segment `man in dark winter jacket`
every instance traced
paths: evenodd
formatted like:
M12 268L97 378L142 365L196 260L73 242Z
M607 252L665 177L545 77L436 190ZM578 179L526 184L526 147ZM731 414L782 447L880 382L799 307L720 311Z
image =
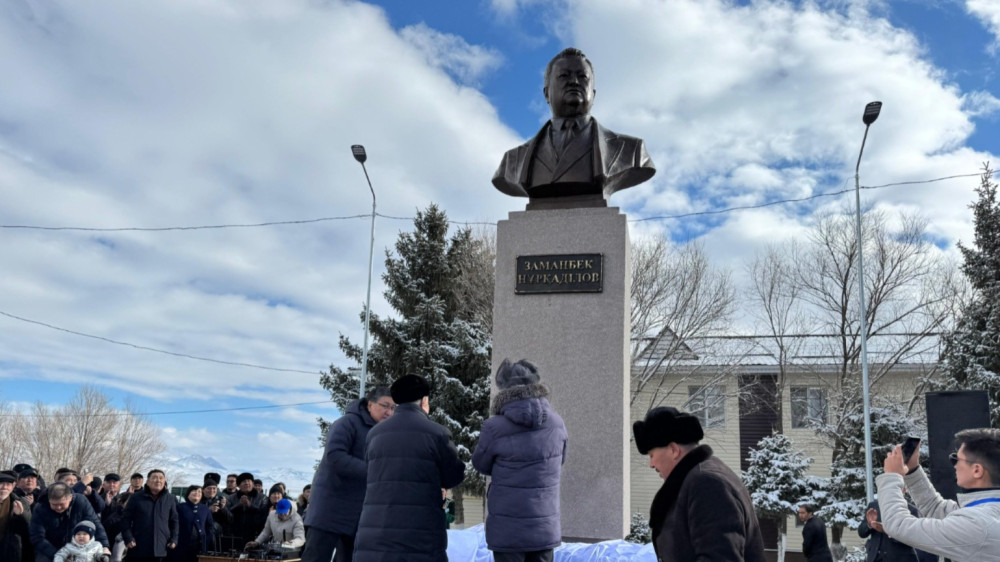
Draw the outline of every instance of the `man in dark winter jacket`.
M28 467L18 473L18 478L16 486L13 492L16 496L20 497L26 500L29 506L33 506L43 492L39 485L39 474L34 468L27 466Z
M121 528L124 511L124 505L127 498L119 495L121 483L121 477L115 473L107 473L99 492L105 503L105 508L99 513L101 521L111 544L112 554L112 562L118 562L122 560L125 549L124 543L121 537Z
M106 553L110 554L108 538L99 518L84 495L73 493L69 486L61 482L56 482L49 486L46 491L33 508L29 531L37 562L51 562L57 551L72 539L72 532L78 523L85 520L94 523L96 533L94 538L104 546Z
M268 497L255 489L253 473L245 472L238 475L237 480L237 492L227 497L227 508L232 516L230 531L232 535L232 541L234 545L244 545L254 539L259 533L263 527L268 513Z
M712 453L710 446L697 444L705 436L697 417L670 407L658 407L649 411L644 420L632 424L636 445L640 454L649 455L651 466L665 482L655 496L650 511L650 523L655 551L659 560L670 561L692 560L726 562L763 562L765 558L760 527L749 496L739 477Z
M809 504L803 504L798 509L798 517L804 524L802 532L803 536L802 551L808 562L833 562L832 554L828 545L825 523L818 517L814 515L815 507Z
M479 472L492 477L488 495L488 514L486 522L486 540L496 562L552 562L554 548L561 543L560 509L560 476L566 453L567 433L563 420L551 407L547 399L548 389L542 384L536 367L525 359L513 364L505 358L496 374L497 391L492 400L490 418L484 422L478 443L472 458L473 465Z
M0 560L14 562L31 562L34 558L29 539L29 523L31 516L31 510L27 500L14 494L15 484L18 479L13 471L2 471L0 475Z
M201 502L207 507L212 516L214 543L209 545L209 550L216 551L227 551L240 546L235 544L231 537L232 514L227 508L227 499L219 490L220 478L218 474L210 473L205 475L204 479L203 494Z
M354 541L364 499L367 475L367 463L365 459L365 443L370 429L393 414L395 406L387 387L381 386L371 390L366 398L352 401L343 415L329 427L323 457L313 480L308 511L304 520L308 537L302 557L302 562L330 562L335 551L334 562L351 562L353 553Z
M454 488L464 480L465 467L446 429L428 418L430 385L418 375L405 375L394 382L390 389L391 396L397 405L395 415L370 430L367 439L366 457L368 464L367 487L356 539L354 558L355 562L447 562L447 536L445 515L442 509L442 489Z
M126 559L132 562L152 562L159 558L163 558L177 546L179 534L177 504L176 498L167 490L165 474L161 470L155 469L149 472L146 479L147 483L141 490L134 492L125 508L122 523L122 536L128 551Z

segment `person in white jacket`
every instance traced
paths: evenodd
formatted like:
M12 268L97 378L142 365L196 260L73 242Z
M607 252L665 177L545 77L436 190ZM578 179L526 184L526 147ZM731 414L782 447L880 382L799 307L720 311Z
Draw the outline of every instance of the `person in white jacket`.
M300 549L305 544L305 533L302 518L294 509L291 501L287 499L282 499L277 502L275 509L268 515L264 528L257 538L246 545L249 548L270 542L280 542L282 546L293 549Z
M884 462L884 474L877 476L878 502L884 530L891 538L915 548L948 558L955 562L1000 562L1000 487L1000 430L988 428L963 430L954 436L960 448L949 456L955 468L957 485L965 491L957 494L957 501L942 499L919 464L919 446L908 460L903 458L901 446L895 447ZM904 486L908 490L922 516L917 518L910 513L903 495Z
M106 562L109 558L105 553L103 545L94 539L96 527L92 522L85 520L76 525L73 531L73 538L60 549L53 558L53 562Z

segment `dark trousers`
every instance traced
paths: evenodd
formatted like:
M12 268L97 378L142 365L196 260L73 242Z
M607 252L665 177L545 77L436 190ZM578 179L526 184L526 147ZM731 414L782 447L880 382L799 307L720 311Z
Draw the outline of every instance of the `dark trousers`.
M552 549L530 552L493 552L494 562L552 562L554 553Z
M306 542L301 558L301 562L351 562L353 558L354 540L353 536L333 533L313 527L308 527L306 535Z

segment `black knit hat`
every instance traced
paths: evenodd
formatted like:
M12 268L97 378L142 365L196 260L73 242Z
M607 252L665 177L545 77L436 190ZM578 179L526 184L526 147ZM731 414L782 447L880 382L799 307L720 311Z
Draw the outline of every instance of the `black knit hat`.
M269 491L268 494L269 495L276 493L280 493L284 496L284 491L281 485L276 483L276 484L272 485L272 486Z
M85 532L89 534L91 538L94 538L96 530L95 524L88 520L85 520L80 522L74 527L73 531L73 535L74 535L80 532Z
M418 375L413 374L409 374L401 377L394 382L390 388L390 394L394 402L398 404L411 403L422 399L430 394L430 386L424 378Z
M523 359L513 364L509 359L504 359L497 371L496 378L496 382L499 389L506 389L515 386L537 384L540 382L540 376L535 365Z
M648 411L644 420L633 422L633 432L639 454L644 455L654 448L668 446L671 442L685 445L699 442L705 435L698 419L690 414L682 412L672 407L657 407Z

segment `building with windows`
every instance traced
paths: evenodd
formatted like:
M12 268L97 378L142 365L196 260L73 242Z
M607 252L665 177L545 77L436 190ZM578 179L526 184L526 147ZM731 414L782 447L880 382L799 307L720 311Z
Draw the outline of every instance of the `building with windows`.
M837 360L837 341L831 337L815 336L797 342L793 353L777 353L764 338L718 337L684 344L671 337L637 344L644 345L633 364L632 419L641 419L651 406L673 406L698 416L706 432L704 442L737 473L747 468L750 450L763 438L775 430L788 436L798 449L814 460L808 474L829 477L833 445L814 430L818 424L835 423L842 411L859 408L860 368ZM872 395L910 407L915 418L923 419L922 383L936 368L934 361L899 361L897 356L878 352L877 344L869 354ZM633 446L631 454L631 511L648 516L649 506L663 481ZM790 554L801 550L801 526L791 512L787 520L787 547ZM776 549L777 524L762 521L766 544ZM842 544L849 548L864 545L855 530L843 529ZM883 360L892 357L891 365Z

